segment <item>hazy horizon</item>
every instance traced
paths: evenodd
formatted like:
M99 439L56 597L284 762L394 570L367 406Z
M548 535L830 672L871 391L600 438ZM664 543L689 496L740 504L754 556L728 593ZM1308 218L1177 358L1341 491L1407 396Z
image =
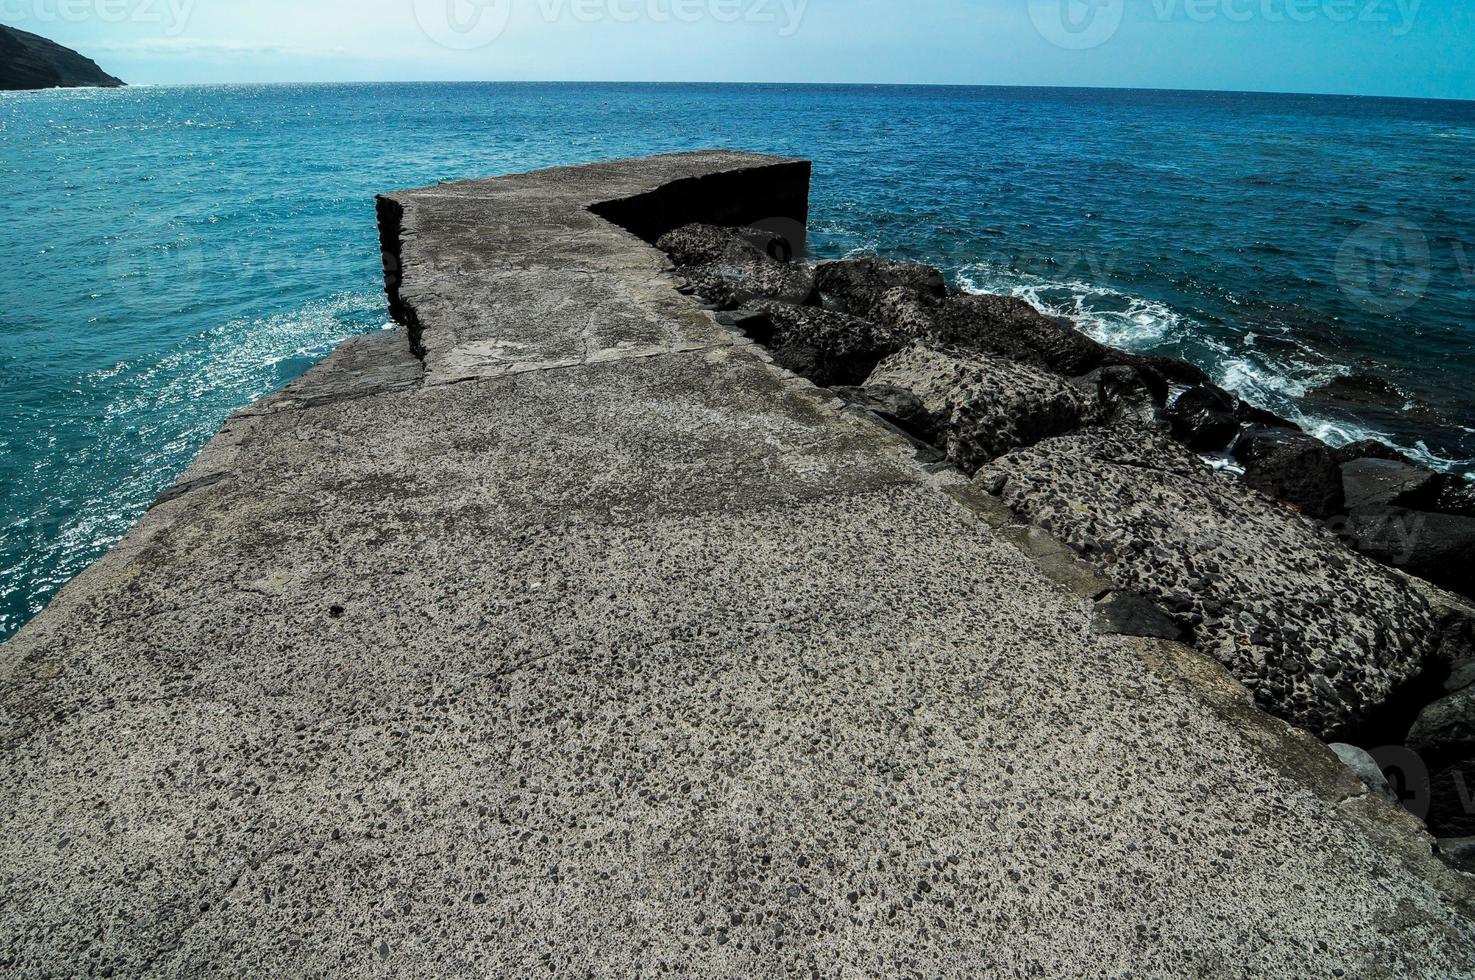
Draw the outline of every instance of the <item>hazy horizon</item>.
M323 0L307 10L281 0L0 0L0 22L72 46L130 84L380 82L619 82L1019 86L1474 99L1475 12L1453 0L921 0L907 5L879 0L366 0Z

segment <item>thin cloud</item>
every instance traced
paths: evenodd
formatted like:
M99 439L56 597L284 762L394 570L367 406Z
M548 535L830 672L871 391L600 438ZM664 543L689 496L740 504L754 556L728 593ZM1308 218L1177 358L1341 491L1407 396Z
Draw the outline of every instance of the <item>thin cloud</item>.
M207 55L246 58L269 57L342 57L350 55L345 48L236 40L218 40L181 37L177 38L160 37L126 41L107 41L89 44L87 48L104 53L188 57Z

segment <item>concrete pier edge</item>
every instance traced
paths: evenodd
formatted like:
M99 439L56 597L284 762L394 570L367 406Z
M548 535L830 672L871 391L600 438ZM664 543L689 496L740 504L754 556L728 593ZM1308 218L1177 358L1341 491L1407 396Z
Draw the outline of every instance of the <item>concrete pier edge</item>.
M8 910L0 929L0 964L18 976L72 969L180 976L247 963L264 972L514 971L555 962L602 976L660 964L700 975L766 975L793 968L944 973L1247 970L1336 965L1348 975L1475 975L1475 887L1437 858L1419 822L1374 796L1318 741L1263 713L1216 662L1177 642L1096 633L1090 602L1110 586L953 471L919 463L907 438L787 372L676 289L651 238L680 224L807 220L808 162L712 150L450 184L382 196L378 208L394 330L350 339L303 379L237 414L130 534L0 651L0 881Z

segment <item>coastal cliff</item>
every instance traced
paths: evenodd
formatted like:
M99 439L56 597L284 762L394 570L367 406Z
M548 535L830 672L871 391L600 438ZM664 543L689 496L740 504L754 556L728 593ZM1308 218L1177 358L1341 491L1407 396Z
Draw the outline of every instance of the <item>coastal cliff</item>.
M62 87L123 87L125 83L103 71L95 62L76 52L35 34L0 25L0 90L32 90Z
M1103 431L1107 400L1148 417L1157 409L1154 376L1117 357L1083 389L1049 368L1099 353L1014 313L1013 358L891 347L908 321L957 340L965 323L934 318L948 286L915 266L871 283L854 265L818 272L792 260L807 217L808 162L712 150L453 183L385 195L378 203L386 286L398 328L352 339L301 380L235 415L182 479L113 551L77 579L0 651L0 968L8 975L196 976L205 973L482 976L1189 975L1463 976L1475 973L1475 884L1439 858L1419 821L1373 793L1318 740L1255 707L1237 671L1189 643L1148 592L1105 573L1043 527L1055 505L1030 487L1075 493L1071 460L1174 473L1196 463L1160 432L1146 461L1124 446L1056 443ZM1294 685L1285 703L1314 723L1341 724L1408 666L1402 651L1345 686ZM1374 619L1403 597L1385 569L1356 564ZM1263 541L1284 530L1271 500L1228 490ZM710 223L775 229L784 243L731 249ZM863 318L839 308L900 307L897 287L927 307L914 317Z

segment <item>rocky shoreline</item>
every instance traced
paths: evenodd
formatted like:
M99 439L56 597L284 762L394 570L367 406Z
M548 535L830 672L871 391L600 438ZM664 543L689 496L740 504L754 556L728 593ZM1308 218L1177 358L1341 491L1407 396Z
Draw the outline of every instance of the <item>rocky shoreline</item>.
M1016 522L1049 533L1112 584L1098 594L1099 612L1123 632L1183 640L1226 666L1266 710L1324 739L1372 788L1425 819L1447 856L1470 867L1475 820L1475 504L1468 480L1427 470L1376 441L1332 448L1290 421L1238 399L1191 363L1111 349L1018 298L958 292L931 266L873 258L806 264L780 232L690 224L659 238L684 291L707 301L720 320L768 348L775 363L873 414L935 451L1006 508Z

